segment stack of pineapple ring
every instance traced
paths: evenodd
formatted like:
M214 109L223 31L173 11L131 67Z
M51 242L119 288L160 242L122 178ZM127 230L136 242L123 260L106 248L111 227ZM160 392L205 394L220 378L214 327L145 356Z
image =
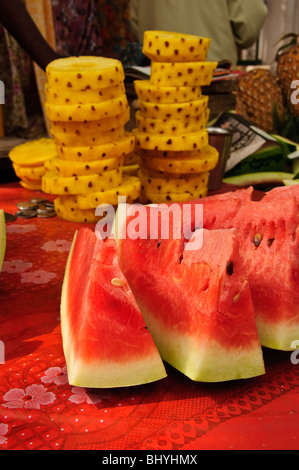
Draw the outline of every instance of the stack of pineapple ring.
M123 174L124 158L134 150L135 142L134 135L125 132L125 124L129 121L130 113L124 86L124 71L122 65L118 60L99 57L69 57L71 58L54 60L47 68L46 101L45 106L47 115L51 123L51 131L56 145L57 156L46 163L47 172L42 178L42 188L44 192L58 196L54 203L57 214L60 218L73 222L85 223L95 223L100 219L95 214L95 209L101 204L117 205L119 196L126 196L128 203L138 199L140 192L140 182L138 178Z
M26 142L15 147L9 152L9 157L11 161L16 175L20 180L20 185L29 190L41 190L42 186L42 178L46 171L46 162L51 159L55 158L57 155L56 148L53 139L47 138L42 138L40 139Z
M139 174L142 190L141 201L145 203L184 202L206 196L208 188L209 172L217 166L219 156L217 151L209 145L207 126L209 116L208 97L202 95L202 87L210 84L218 63L206 61L211 39L189 35L158 31L147 31L144 35L143 53L152 60L150 80L139 80L134 82L139 104L139 109L136 114L137 129L133 131L136 137L136 148L140 157L140 170Z

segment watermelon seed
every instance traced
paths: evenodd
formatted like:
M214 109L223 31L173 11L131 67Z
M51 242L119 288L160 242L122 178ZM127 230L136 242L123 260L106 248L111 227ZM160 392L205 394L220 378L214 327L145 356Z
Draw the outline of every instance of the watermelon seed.
M119 279L117 278L115 278L111 280L111 284L115 287L125 287L124 283Z
M229 275L233 275L233 263L234 262L230 261L227 263L226 270Z
M260 244L262 240L262 235L259 233L257 233L254 237L254 243L257 248Z
M275 240L273 237L272 239L268 239L267 242L268 247L271 247L273 243Z

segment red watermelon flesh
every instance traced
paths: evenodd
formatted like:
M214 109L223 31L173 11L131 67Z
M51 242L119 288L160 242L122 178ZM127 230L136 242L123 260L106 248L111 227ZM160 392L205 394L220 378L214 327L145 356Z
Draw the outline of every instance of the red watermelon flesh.
M298 185L288 186L282 186L275 188L270 191L265 195L264 200L270 201L268 200L286 199L295 198L297 202L297 203L299 207L299 183Z
M197 251L184 250L184 241L175 239L165 240L133 240L129 239L119 240L119 256L120 264L133 292L156 344L163 359L194 381L215 382L246 378L264 374L264 364L254 316L250 290L247 282L242 275L238 247L238 240L234 230L205 231L203 235L203 247Z
M233 226L237 228L241 248L240 252L246 274L250 285L260 338L262 345L270 348L282 350L293 350L292 343L299 338L299 247L298 206L294 198L272 200L268 199L258 202L250 202L241 207L237 216L233 222Z
M138 385L158 380L166 376L164 365L153 341L127 282L118 264L117 257L117 247L114 239L110 239L105 242L98 239L95 233L86 228L81 230L76 233L68 260L62 292L61 311L61 319L63 344L68 371L69 383L78 386L92 388L102 388Z

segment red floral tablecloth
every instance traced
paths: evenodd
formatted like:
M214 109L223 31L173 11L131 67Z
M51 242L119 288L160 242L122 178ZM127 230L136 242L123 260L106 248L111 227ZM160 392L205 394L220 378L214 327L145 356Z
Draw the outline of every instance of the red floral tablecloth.
M4 359L0 365L0 450L133 450L192 451L204 449L299 449L299 367L291 362L291 353L264 350L267 375L254 379L221 384L208 384L194 383L167 365L168 378L150 385L121 389L91 391L69 385L62 347L60 324L60 295L66 261L74 233L79 226L55 218L51 219L18 219L7 224L7 249L0 280L0 342ZM16 202L30 199L33 193L12 184L0 186L0 208L11 213L16 213Z

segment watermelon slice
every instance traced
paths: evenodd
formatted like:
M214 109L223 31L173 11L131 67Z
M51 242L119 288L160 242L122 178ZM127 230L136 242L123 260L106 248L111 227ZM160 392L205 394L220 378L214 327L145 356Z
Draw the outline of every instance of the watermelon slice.
M251 202L243 205L233 223L238 230L239 241L242 247L241 255L248 280L250 284L260 338L262 345L270 348L289 351L293 349L292 343L299 338L299 228L298 224L299 220L298 204L295 198L283 198L275 199L273 194L273 200L265 199L259 202Z
M127 237L119 239L119 262L133 292L160 353L163 359L194 381L219 382L252 377L264 374L264 363L256 325L249 285L242 274L237 233L233 230L203 230L203 247L195 251L186 249L185 241L181 239L160 240L156 239L134 240ZM126 224L130 222L128 217Z
M163 363L142 316L127 282L119 267L117 260L117 247L114 239L110 239L105 242L98 239L95 233L85 228L76 232L67 264L61 299L61 321L63 345L68 371L69 383L76 386L92 388L105 388L137 385L156 381L165 377L166 373Z
M6 248L6 224L4 212L3 210L0 210L0 271L1 273L2 266L4 259Z
M243 268L250 285L260 339L262 345L269 348L288 351L293 349L291 344L299 338L299 293L298 289L299 271L299 265L298 190L293 187L280 187L272 190L260 201L243 201L236 210L234 198L224 200L221 207L218 200L204 202L204 218L203 225L205 229L226 228L236 228L241 247L240 252Z

